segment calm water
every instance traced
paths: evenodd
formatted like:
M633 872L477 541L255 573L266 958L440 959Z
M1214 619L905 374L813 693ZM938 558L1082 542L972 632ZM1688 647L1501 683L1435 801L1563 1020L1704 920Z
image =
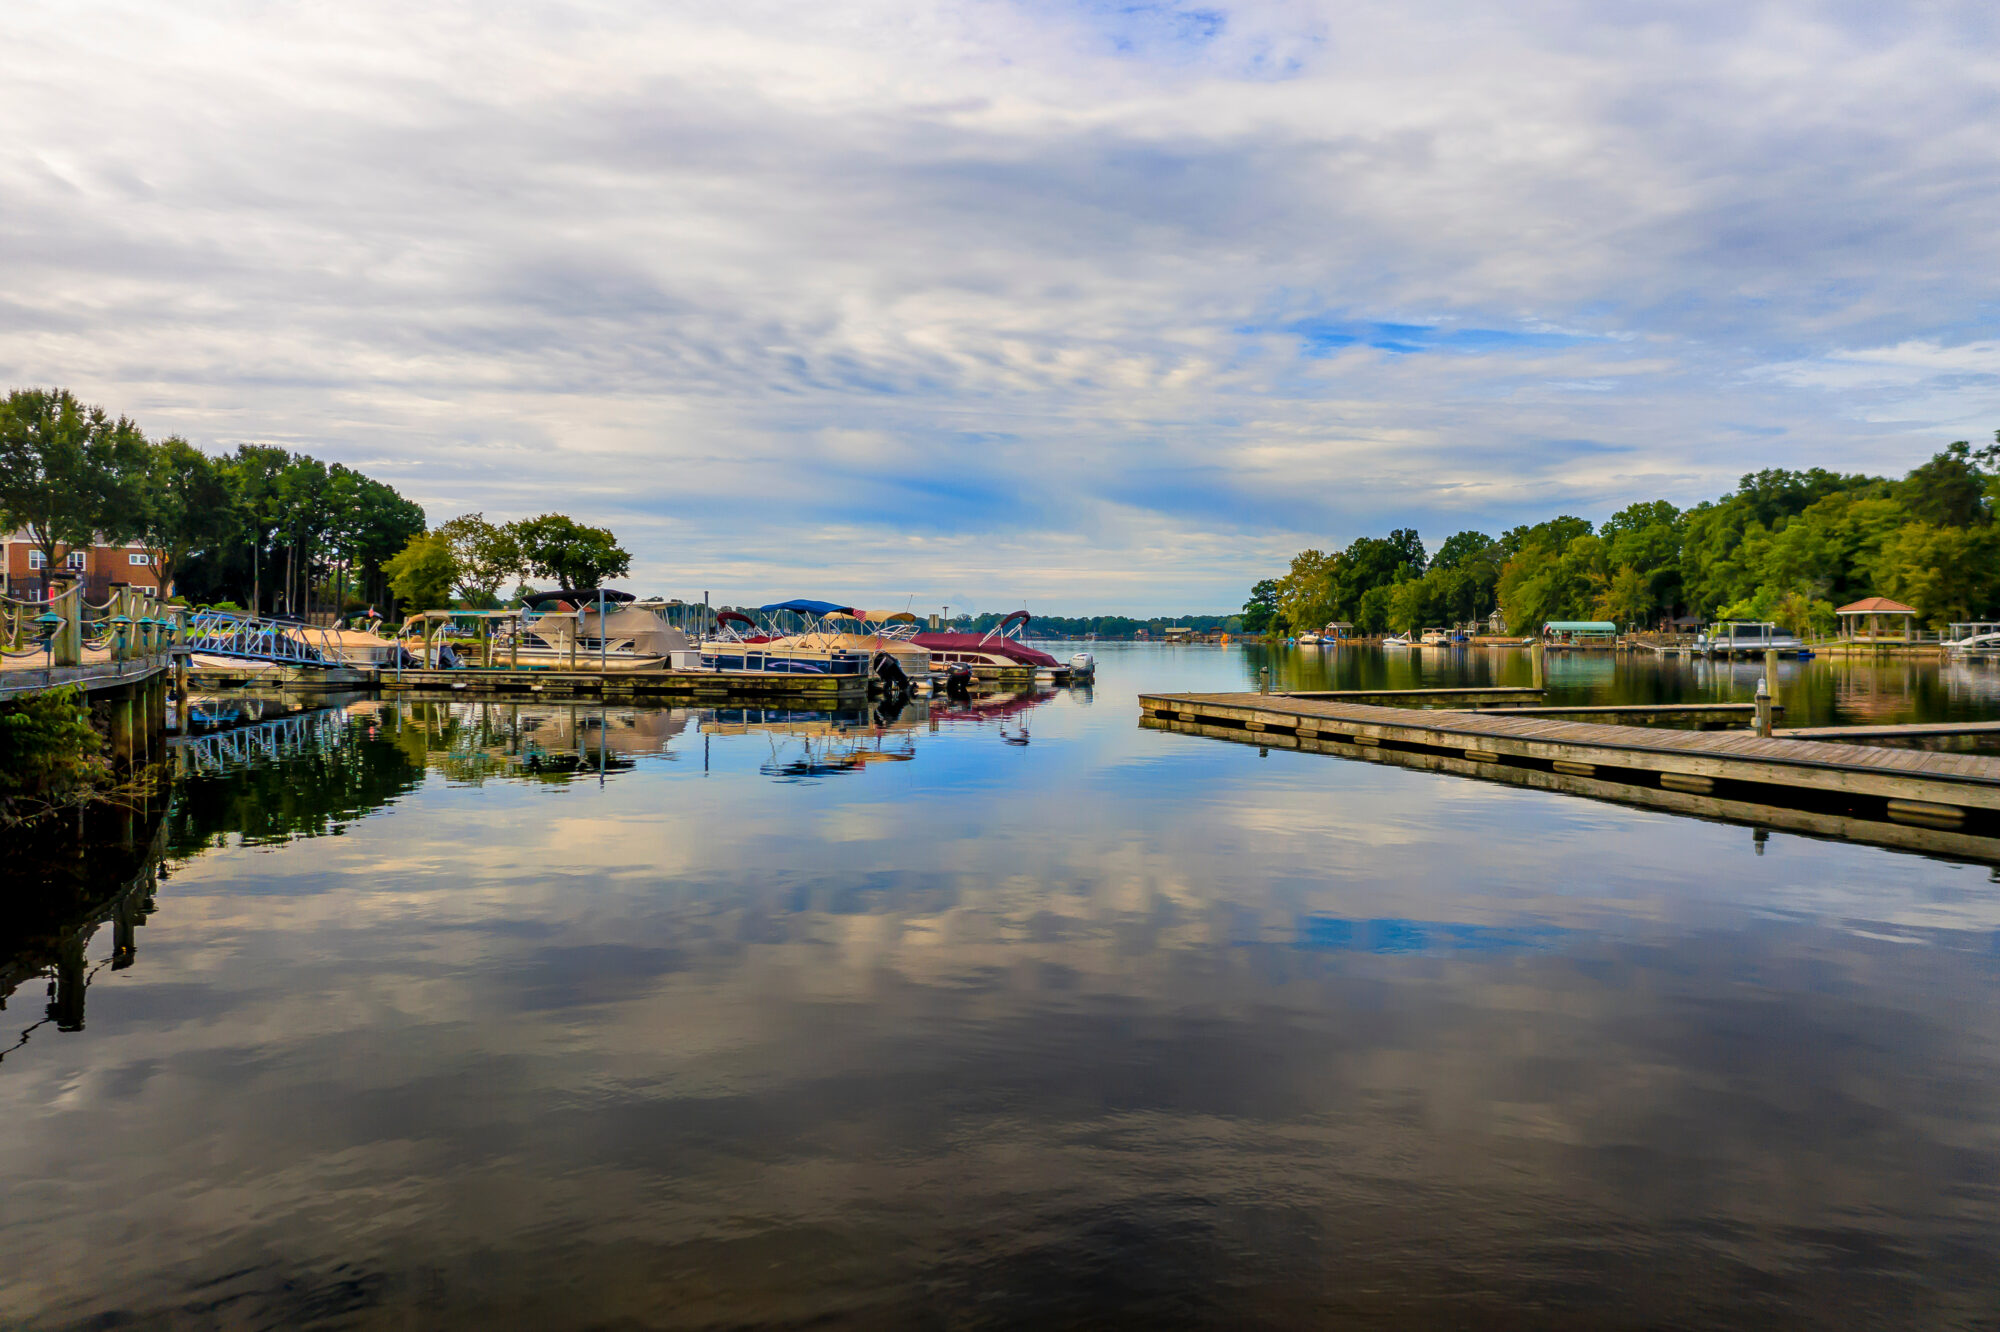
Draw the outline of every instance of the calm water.
M853 728L709 711L359 703L207 740L166 817L96 822L87 856L53 844L9 852L0 966L7 1010L0 1090L0 1325L38 1327L1595 1327L1992 1327L2000 1306L2000 896L1992 869L1441 775L1139 729L1139 689L1242 687L1266 658L1253 651L1103 647L1097 688ZM1791 723L2000 714L1992 671L1786 664ZM1572 658L1551 667L1559 698L1747 697L1757 672ZM1511 681L1518 657L1433 664L1290 653L1276 659L1281 684Z

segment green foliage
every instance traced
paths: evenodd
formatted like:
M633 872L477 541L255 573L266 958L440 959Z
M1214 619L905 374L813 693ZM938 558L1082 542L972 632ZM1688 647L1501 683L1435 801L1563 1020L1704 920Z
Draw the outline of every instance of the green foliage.
M437 533L412 536L402 550L384 563L384 571L394 594L408 611L418 611L449 608L451 590L459 574L449 542Z
M522 559L534 576L553 579L563 588L582 590L598 587L605 580L629 573L630 554L618 546L610 530L581 525L565 515L547 514L510 525Z
M0 826L26 821L61 808L72 807L111 785L113 774L100 737L90 724L87 708L77 688L61 686L0 706Z
M1345 617L1367 631L1462 622L1485 615L1497 600L1516 632L1530 632L1547 620L1601 618L1634 625L1668 614L1773 620L1800 633L1832 631L1835 606L1877 594L1908 602L1928 625L1991 617L2000 605L2000 443L1975 450L1961 440L1914 469L1901 481L1827 471L1768 469L1742 476L1734 493L1684 511L1662 500L1634 502L1597 528L1571 515L1510 529L1495 542L1471 531L1450 537L1426 569L1414 533L1394 532L1388 539L1360 538L1338 555L1303 551L1277 585L1279 614L1302 626Z
M460 516L440 526L437 534L449 547L455 566L454 582L461 597L477 606L489 607L496 603L498 589L507 578L519 576L527 570L516 525L497 525L487 522L480 512Z
M179 436L171 436L148 448L139 501L139 522L137 535L149 551L163 589L171 586L185 559L195 551L223 539L232 529L232 514L224 468Z
M1254 585L1249 598L1244 605L1241 620L1241 631L1247 634L1257 635L1269 632L1273 627L1278 610L1280 587L1277 579L1264 579Z
M144 435L126 418L111 419L102 407L82 405L68 390L27 389L13 391L0 406L0 514L10 526L24 527L52 570L59 567L59 557L68 548L90 545L97 533L119 541L139 531L140 480L148 461Z

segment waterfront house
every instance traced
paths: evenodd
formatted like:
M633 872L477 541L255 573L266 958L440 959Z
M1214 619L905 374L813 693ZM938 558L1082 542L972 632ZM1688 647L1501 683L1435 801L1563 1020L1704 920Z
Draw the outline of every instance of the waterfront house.
M43 600L49 582L82 580L87 598L100 601L114 588L135 587L157 597L162 594L151 554L137 540L114 544L101 539L89 546L58 551L59 568L51 571L44 565L44 554L24 529L0 537L0 591L19 599Z

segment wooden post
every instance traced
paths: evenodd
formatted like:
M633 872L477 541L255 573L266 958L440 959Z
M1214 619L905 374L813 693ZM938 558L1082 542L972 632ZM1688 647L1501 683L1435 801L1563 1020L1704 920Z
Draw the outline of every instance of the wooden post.
M520 641L525 622L525 609L517 609L510 635L510 669L518 671L519 664L518 660Z
M1270 667L1260 667L1259 674L1259 694L1269 695L1270 691Z
M67 593L61 595L61 606L57 613L63 617L63 623L57 628L52 645L51 663L57 667L81 666L82 646L82 583L71 582Z
M113 761L121 771L130 768L133 756L133 709L130 690L122 688L109 699L109 738Z
M1539 639L1530 644L1531 687L1539 691L1545 689L1545 642Z
M1769 738L1772 733L1772 697L1768 690L1764 681L1760 678L1755 698L1756 716L1756 732L1759 737Z
M1778 655L1775 648L1768 648L1765 653L1765 680L1766 690L1774 705L1777 701L1779 693L1777 675L1777 663Z

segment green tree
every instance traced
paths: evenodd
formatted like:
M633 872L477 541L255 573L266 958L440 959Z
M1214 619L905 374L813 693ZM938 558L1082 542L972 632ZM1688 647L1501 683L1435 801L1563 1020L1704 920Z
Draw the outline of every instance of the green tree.
M517 533L512 527L493 524L485 520L482 513L470 513L440 525L438 532L451 549L457 571L455 580L460 596L480 607L495 605L499 588L509 577L518 577L527 570Z
M1285 576L1277 582L1277 608L1269 627L1274 632L1318 627L1333 617L1332 586L1328 579L1335 558L1315 549L1308 549L1295 556Z
M1902 527L1883 545L1874 563L1876 584L1883 594L1910 604L1930 627L1941 628L1952 622L1984 618L1993 609L2000 586L2000 534L1993 526L1950 526L1915 521Z
M1595 598L1594 610L1598 618L1623 625L1643 624L1649 619L1656 605L1650 580L1644 572L1629 564L1622 567L1609 578Z
M408 612L449 608L451 591L458 572L449 543L437 533L428 533L411 537L403 550L385 562L384 567L392 591Z
M1968 441L1957 441L1915 469L1896 487L1896 494L1915 519L1936 526L1963 527L1988 524L1993 518L1988 503L1988 487L1992 478L1981 464L1992 457L1992 449L1983 449L1975 456Z
M180 436L171 436L149 447L140 498L140 522L137 536L149 553L164 595L169 595L176 576L189 556L228 535L231 524L231 508L223 468Z
M1246 634L1263 634L1270 630L1278 609L1280 585L1277 579L1264 579L1254 585L1249 598L1244 605L1240 629Z
M115 542L134 536L141 526L139 477L148 461L144 437L128 418L111 418L102 407L82 405L70 391L30 389L13 391L0 407L0 513L25 530L52 572L67 549L90 546L98 535Z
M564 589L587 590L598 587L605 579L623 576L629 572L630 554L618 546L610 530L581 525L565 515L547 514L508 525L531 574L553 579Z

